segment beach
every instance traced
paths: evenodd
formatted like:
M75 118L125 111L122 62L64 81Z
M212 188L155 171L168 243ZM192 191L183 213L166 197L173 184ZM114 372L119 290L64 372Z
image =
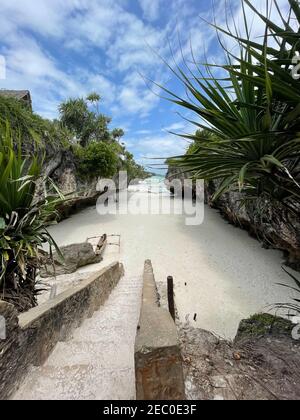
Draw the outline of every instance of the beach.
M117 247L118 237L109 238L109 242L117 245L108 244L102 263L81 269L79 273L94 271L107 265L113 261L119 260L124 264L126 276L134 278L142 274L144 261L148 258L152 260L157 283L166 283L169 275L173 276L175 285L175 300L181 324L189 322L195 327L206 329L226 339L234 339L240 321L256 313L270 311L270 305L280 302L287 302L290 293L277 283L292 284L291 280L282 270L282 252L263 249L260 243L245 232L230 225L220 217L217 211L205 206L205 215L203 224L196 226L186 226L186 215L117 214L113 215L99 215L93 206L50 228L50 232L59 245L83 242L89 237L105 234L121 235L121 247ZM134 189L139 201L145 204L150 195L156 200L161 190L160 200L167 200L168 194L161 179L160 183L149 188L149 180ZM174 198L176 208L181 207L181 198Z

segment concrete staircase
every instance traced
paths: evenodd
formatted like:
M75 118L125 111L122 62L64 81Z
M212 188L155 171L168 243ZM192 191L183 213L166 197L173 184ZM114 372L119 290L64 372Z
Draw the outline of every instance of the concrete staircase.
M124 277L117 286L104 306L92 318L85 320L81 327L74 331L72 340L58 344L45 365L39 368L33 368L20 388L14 396L13 400L131 400L135 399L134 345L139 317L142 288L142 278L132 278Z

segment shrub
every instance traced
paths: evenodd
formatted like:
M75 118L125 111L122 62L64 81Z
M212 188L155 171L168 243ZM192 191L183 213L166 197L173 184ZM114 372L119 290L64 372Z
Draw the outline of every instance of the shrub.
M287 315L291 315L295 314L300 315L300 279L297 278L283 267L284 272L292 279L295 285L295 287L284 284L280 284L278 285L286 288L293 292L297 297L293 298L293 303L279 303L274 306L275 308L280 310L284 309L289 311Z
M208 63L202 67L194 59L194 66L186 64L189 70L183 70L178 66L172 69L184 86L188 94L187 100L165 89L168 93L172 102L196 114L202 121L194 121L195 125L214 135L202 137L201 141L197 141L197 135L183 136L196 141L192 152L183 157L171 160L171 165L178 165L188 172L192 171L195 176L209 180L223 180L214 198L230 190L239 190L245 192L250 200L263 196L279 201L291 210L295 207L290 202L300 201L300 181L299 152L300 106L299 81L293 78L291 72L293 64L292 59L300 50L299 33L293 29L293 22L300 24L300 7L297 1L289 0L290 8L289 18L285 21L277 1L273 1L281 19L281 26L277 25L257 10L249 0L242 0L246 38L242 37L239 32L216 27L217 31L237 41L240 53L235 55L220 42L228 61L222 66ZM265 33L260 44L251 38L250 25L246 6L252 9L257 16L265 23ZM218 76L212 71L216 67L220 66ZM270 39L276 40L275 46L270 47Z
M62 124L69 130L74 133L75 137L82 147L86 147L90 143L96 141L108 142L114 140L119 140L124 134L123 130L117 129L110 132L109 128L110 118L104 115L99 112L99 103L101 99L99 95L95 93L91 93L86 99L81 98L69 99L59 106L60 118ZM94 104L94 110L90 110L90 104Z
M20 312L29 309L37 304L36 296L38 292L36 288L36 276L38 267L39 247L46 243L57 248L46 227L50 216L54 213L57 206L61 204L63 199L56 191L37 203L35 197L37 179L41 176L42 156L36 153L29 156L24 156L21 146L21 139L16 140L10 128L7 124L6 127L0 125L0 278L1 298L14 304Z
M117 152L117 148L115 144L100 142L93 142L84 148L80 146L75 147L75 152L78 162L78 169L81 176L90 178L97 177L103 177L107 178L115 175L119 168L119 156Z
M50 146L64 148L69 147L71 136L70 132L57 121L51 121L44 119L30 110L26 104L19 100L2 96L0 96L0 120L1 124L5 124L8 120L12 132L17 137L19 136L22 140L23 148L32 149L39 147L43 147Z

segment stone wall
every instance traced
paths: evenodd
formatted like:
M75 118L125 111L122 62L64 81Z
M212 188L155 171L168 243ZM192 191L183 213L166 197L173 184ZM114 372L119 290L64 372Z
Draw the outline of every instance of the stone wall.
M45 362L58 342L67 340L75 329L87 318L92 316L104 303L124 273L122 264L114 263L83 281L77 286L64 292L53 299L19 316L12 305L0 301L0 316L4 317L6 322L6 340L0 340L0 400L8 399L17 389L31 365L40 366Z
M136 340L135 351L136 381L137 400L181 400L185 399L182 361L180 351L178 334L176 326L169 313L169 312L159 306L159 300L151 262L146 260L143 280L144 282L141 313Z

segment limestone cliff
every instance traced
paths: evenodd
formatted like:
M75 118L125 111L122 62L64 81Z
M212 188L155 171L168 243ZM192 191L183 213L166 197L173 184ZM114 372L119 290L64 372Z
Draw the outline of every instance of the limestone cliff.
M38 184L37 191L37 196L40 198L44 193L45 186L43 180L49 178L52 179L55 184L61 192L67 199L66 203L58 210L62 219L79 210L89 205L93 205L101 193L96 189L98 180L96 177L88 180L84 180L79 176L76 165L76 158L71 148L65 149L59 149L48 147L46 151L46 157L42 172L43 179L42 178Z
M208 205L219 210L223 217L236 226L248 230L250 234L258 238L262 242L264 247L283 250L287 265L300 272L300 207L295 204L295 213L288 212L285 207L279 204L275 206L272 202L266 199L260 199L241 205L243 194L233 192L222 195L217 201L213 202L212 197L218 186L217 181L212 181L206 184L206 200ZM183 180L191 175L187 173L184 173L177 168L169 168L166 178L170 180L177 178Z

